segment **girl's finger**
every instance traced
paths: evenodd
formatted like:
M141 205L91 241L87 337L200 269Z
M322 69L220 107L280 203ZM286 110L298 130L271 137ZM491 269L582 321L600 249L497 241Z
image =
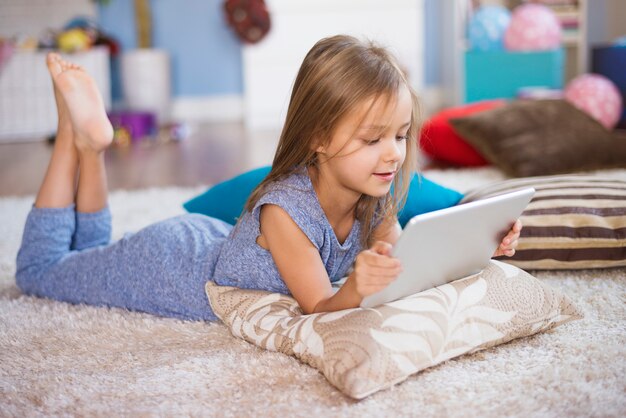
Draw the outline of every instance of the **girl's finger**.
M373 267L390 268L402 265L401 264L399 259L391 257L378 254L371 251L366 251L364 254L364 260L366 264Z
M393 248L391 244L383 241L376 241L372 247L371 246L371 251L378 254L383 255L390 255Z
M365 276L363 277L371 278L371 280L375 281L379 278L384 278L397 277L402 271L401 266L391 267L393 268L369 267L358 272Z
M503 242L507 244L507 245L513 241L517 240L520 236L519 232L514 232L512 229L505 237L503 240Z

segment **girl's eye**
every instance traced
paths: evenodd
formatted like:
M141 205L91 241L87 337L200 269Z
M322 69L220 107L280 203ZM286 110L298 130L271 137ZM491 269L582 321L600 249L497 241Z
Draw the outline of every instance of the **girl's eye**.
M398 136L397 135L396 140L400 142L403 141L407 140L408 138L408 134L402 136Z
M380 138L376 138L378 139L364 139L365 144L368 145L373 145L377 144L380 140Z

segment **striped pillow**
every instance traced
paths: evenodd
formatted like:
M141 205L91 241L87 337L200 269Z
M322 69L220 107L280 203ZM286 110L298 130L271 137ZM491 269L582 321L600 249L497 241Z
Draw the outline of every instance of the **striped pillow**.
M479 188L469 192L459 203L464 203L531 186L538 191L520 218L524 226L520 237L518 249L513 257L501 259L524 269L578 269L626 266L626 181L603 179L596 177L569 175L560 175L508 180Z

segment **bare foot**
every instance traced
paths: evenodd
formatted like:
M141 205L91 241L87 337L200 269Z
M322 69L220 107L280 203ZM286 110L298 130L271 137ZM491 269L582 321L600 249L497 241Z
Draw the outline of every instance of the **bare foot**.
M59 92L62 99L62 106L57 99L60 119L63 111L68 114L74 134L74 140L78 151L94 151L99 152L105 149L111 142L113 138L113 129L107 116L103 101L96 84L92 78L78 65L62 60L58 54L49 54L47 62L55 87L55 94Z

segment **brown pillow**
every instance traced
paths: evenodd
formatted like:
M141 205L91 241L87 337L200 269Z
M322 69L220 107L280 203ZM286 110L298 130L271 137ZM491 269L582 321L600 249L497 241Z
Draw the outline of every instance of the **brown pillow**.
M567 296L517 267L492 260L482 272L408 297L373 308L355 308L335 312L304 315L295 299L282 294L220 286L207 281L206 292L213 311L229 328L232 334L264 349L281 352L295 357L322 372L328 381L348 396L359 399L400 382L419 371L458 356L502 344L515 339L534 334L583 317L582 313Z
M556 174L610 167L626 167L626 137L608 131L599 123L564 100L516 100L502 107L462 118L455 118L450 121L457 133L480 152L489 161L510 176L519 177Z

